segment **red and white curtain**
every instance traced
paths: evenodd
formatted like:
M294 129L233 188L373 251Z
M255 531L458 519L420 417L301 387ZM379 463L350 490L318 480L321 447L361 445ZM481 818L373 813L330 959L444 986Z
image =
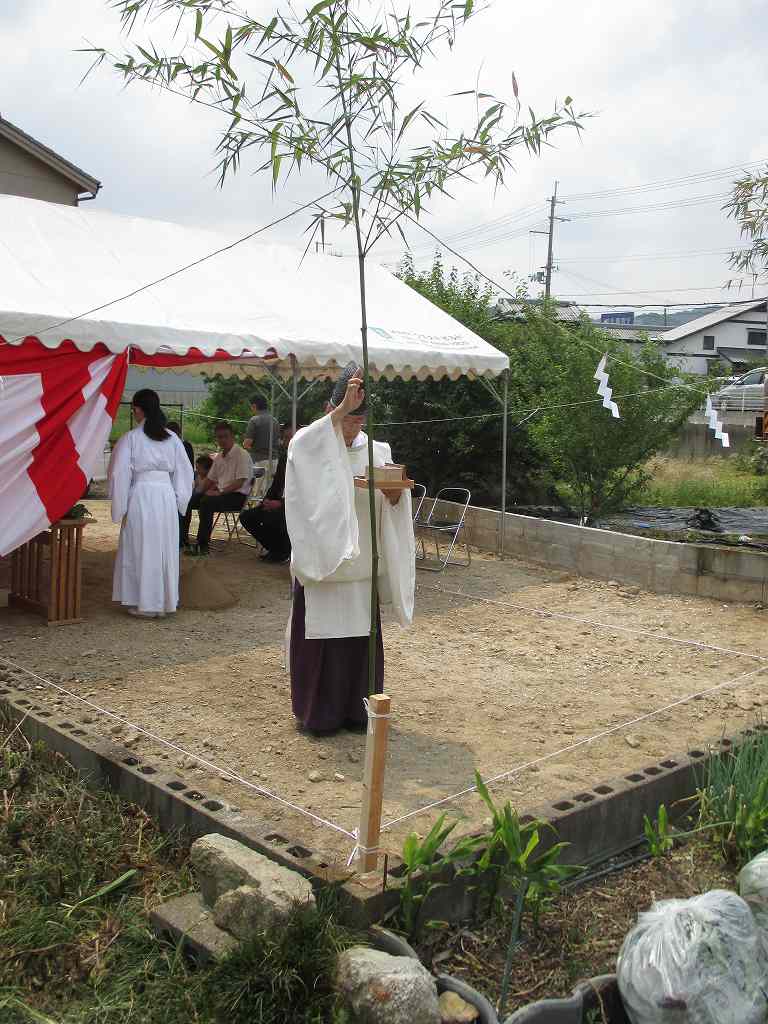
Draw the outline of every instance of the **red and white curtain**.
M102 347L81 353L70 341L50 350L35 339L28 339L19 345L10 345L0 340L0 556L9 553L63 516L83 495L106 444L123 393L128 363L128 353L112 354Z

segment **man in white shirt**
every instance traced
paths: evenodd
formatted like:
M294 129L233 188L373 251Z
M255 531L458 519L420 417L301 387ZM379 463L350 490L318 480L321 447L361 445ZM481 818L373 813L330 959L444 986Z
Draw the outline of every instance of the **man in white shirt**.
M200 492L193 495L187 513L187 523L191 515L191 511L196 508L199 513L196 554L207 555L215 516L219 513L227 511L240 512L250 492L253 470L251 458L246 450L236 443L233 428L227 421L221 421L215 425L214 435L220 451L215 457Z

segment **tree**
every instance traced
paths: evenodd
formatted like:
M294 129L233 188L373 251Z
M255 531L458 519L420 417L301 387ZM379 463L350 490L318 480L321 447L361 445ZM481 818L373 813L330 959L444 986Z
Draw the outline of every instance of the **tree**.
M561 489L563 504L575 503L581 517L588 519L621 507L637 495L649 478L644 466L652 456L665 449L691 413L702 404L706 390L716 385L696 380L696 385L688 384L679 370L667 364L657 346L649 342L638 353L606 334L584 317L574 325L565 325L555 319L549 306L540 310L531 306L527 311L525 325L514 328L517 343L510 350L513 378L527 380L532 390L532 403L541 407L541 412L530 421L529 435ZM597 401L594 371L602 353L607 353L610 383L620 411L618 421Z
M547 117L521 120L514 77L515 102L511 105L473 88L460 94L473 112L467 129L455 134L421 102L405 112L400 104L406 82L440 46L452 47L458 29L473 16L474 0L434 0L431 14L418 20L392 7L374 9L366 21L366 0L320 0L301 16L289 6L266 21L255 19L231 0L113 0L129 33L134 30L140 14L162 13L176 15L179 25L192 18L192 44L176 54L162 54L151 41L120 58L96 48L96 64L108 59L128 81L139 80L177 92L220 111L228 117L218 144L220 181L237 168L250 150L261 156L260 169L269 171L273 188L290 173L312 165L324 171L332 187L318 202L314 230L333 218L353 228L358 261L362 356L366 390L370 397L366 304L366 259L377 242L405 220L418 220L427 199L448 191L452 181L479 173L499 186L512 165L512 154L519 146L536 155L556 129L581 126L569 97ZM369 668L372 681L375 653L378 563L373 475L369 488L372 536L372 581ZM369 440L369 465L373 463L373 440Z
M502 427L501 409L482 382L463 378L457 381L382 381L377 388L382 408L380 415L398 424L414 420L410 425L387 427L387 435L393 440L395 453L404 452L411 474L433 494L442 486L457 484L470 488L474 505L500 506ZM473 272L461 275L455 267L446 270L440 253L436 253L430 270L417 273L407 254L397 272L403 281L494 346L508 353L510 326L497 318L493 289ZM546 470L524 427L509 434L508 499L519 502L536 502L546 491ZM515 408L524 406L527 387L513 375L510 388L512 420L525 418ZM518 288L521 300L525 289Z
M768 268L768 167L762 171L746 174L735 181L730 198L723 208L727 211L727 216L738 223L742 237L748 241L748 245L731 253L729 261L733 270L746 272L756 277Z

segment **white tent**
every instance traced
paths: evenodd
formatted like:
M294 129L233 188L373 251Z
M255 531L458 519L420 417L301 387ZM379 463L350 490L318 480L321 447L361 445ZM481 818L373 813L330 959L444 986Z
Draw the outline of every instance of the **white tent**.
M113 354L136 348L146 355L187 355L192 348L209 357L218 351L232 358L256 361L271 347L277 354L276 368L289 373L297 363L304 378L327 373L360 356L360 320L356 260L313 253L264 243L260 237L237 245L178 274L174 272L232 244L246 229L227 233L8 196L0 196L0 337L12 344L32 335L50 349L71 338L82 352L101 342ZM508 365L507 357L377 265L368 266L368 313L370 360L375 376L427 377L498 376Z
M69 508L81 475L88 479L100 435L107 436L119 377L129 363L154 366L253 375L270 374L290 377L294 422L299 380L335 375L337 368L361 357L358 261L266 244L259 237L238 242L248 229L228 233L9 196L0 196L0 419L0 467L6 479L0 482L0 499L19 501L25 492L17 480L39 499L35 520L24 526L25 537ZM497 395L489 379L504 375L502 477L502 503L505 497L508 358L378 265L368 264L369 356L373 377L432 378L470 376L484 381ZM53 471L67 437L72 464L60 481ZM82 435L80 405L94 402L100 388L99 414L90 409L87 436Z

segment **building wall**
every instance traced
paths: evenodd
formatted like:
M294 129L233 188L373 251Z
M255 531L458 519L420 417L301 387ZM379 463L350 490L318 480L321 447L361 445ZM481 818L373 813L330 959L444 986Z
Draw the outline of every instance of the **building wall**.
M715 350L705 352L711 358L716 358L718 348L730 348L742 350L745 362L766 359L766 350L764 346L747 345L749 331L766 331L766 321L764 312L743 313L738 319L729 320L701 330L676 342L672 341L663 345L671 363L689 372L706 373L708 360L704 354L703 343L704 336L715 336Z
M77 187L55 171L10 141L0 138L0 193L70 205L77 205L78 201Z

